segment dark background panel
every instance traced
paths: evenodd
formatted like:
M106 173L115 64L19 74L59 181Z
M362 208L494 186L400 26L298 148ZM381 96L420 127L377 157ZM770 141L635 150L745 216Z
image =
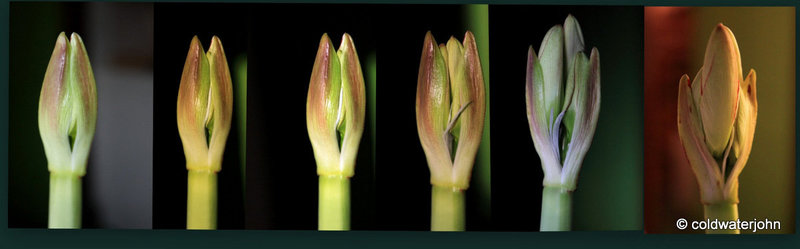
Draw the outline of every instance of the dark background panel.
M380 27L375 20L375 8L364 5L294 4L251 5L250 26L250 39L248 101L248 125L246 229L273 229L316 230L317 226L318 179L314 157L306 126L306 104L310 77L319 43L323 34L327 33L337 50L345 31L353 38L366 81L374 72L369 71L368 58L376 56L376 29ZM374 229L376 224L375 186L376 182L371 134L369 121L372 117L368 113L355 167L355 174L351 179L351 229L358 230ZM367 92L371 91L367 83Z
M492 106L492 129L493 221L500 230L535 231L539 229L543 172L532 141L526 112L525 91L526 60L528 47L532 45L537 54L544 35L553 25L562 25L568 14L575 16L582 28L587 56L592 47L598 47L601 63L601 107L593 142L583 162L576 190L573 194L572 230L639 230L642 226L642 155L643 135L642 87L643 11L641 7L587 6L538 6L494 5L490 7Z
M234 59L246 54L248 45L246 17L250 11L247 5L234 4L156 3L155 8L155 43L153 120L156 125L153 130L154 143L153 148L153 228L184 229L186 224L186 210L187 172L183 150L176 123L176 105L181 75L192 37L197 35L206 52L214 34L220 38L231 70L235 69ZM239 145L237 117L234 115L224 153L222 169L218 174L218 209L217 224L219 229L240 229L244 227L244 204L243 172L238 155ZM234 104L234 109L241 108Z
M463 23L463 5L393 5L380 8L382 27L378 33L380 36L378 64L379 87L377 92L379 117L377 123L380 128L378 132L378 145L381 149L377 153L380 164L376 171L377 180L379 220L380 225L375 229L386 230L430 230L431 191L430 176L425 154L420 143L416 123L415 103L418 73L424 38L427 31L431 31L437 43L445 43L452 36L462 42L465 31ZM466 230L474 230L475 220L472 206L467 206ZM468 189L466 199L470 199L472 191Z

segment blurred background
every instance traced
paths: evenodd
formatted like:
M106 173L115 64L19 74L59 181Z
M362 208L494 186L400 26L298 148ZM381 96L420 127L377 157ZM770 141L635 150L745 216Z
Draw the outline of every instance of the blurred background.
M697 182L683 151L677 130L677 107L678 83L681 76L686 73L692 77L702 66L706 45L710 34L716 24L722 23L732 30L740 48L743 70L746 74L751 67L757 71L758 117L752 150L747 165L740 176L739 195L739 217L743 220L761 219L780 220L783 229L779 231L762 230L758 233L794 233L795 229L795 68L795 9L791 7L645 7L645 84L644 91L645 105L645 195L644 199L645 221L645 233L702 233L702 230L678 230L675 225L676 219L702 220L704 216Z
M601 74L601 105L594 138L581 167L576 189L572 194L572 230L640 230L642 226L642 95L642 7L592 6L533 6L491 5L490 12L492 79L492 133L493 221L498 230L539 231L543 174L539 158L534 147L526 112L525 85L526 63L528 48L531 44L538 54L541 42L548 30L555 25L562 25L570 13L577 19L582 29L587 56L593 46L599 50Z
M233 110L234 114L223 157L221 171L218 172L217 187L218 200L217 229L244 229L245 160L244 156L245 146L246 85L248 36L246 19L249 12L247 5L239 4L171 3L155 3L154 19L157 24L155 28L155 42L154 52L158 55L154 64L154 78L153 83L155 87L153 117L158 124L153 131L154 144L153 183L153 229L184 229L186 225L187 178L188 174L183 148L177 128L176 108L179 85L192 37L197 35L206 53L214 35L219 37L224 49L233 82L234 99Z
M30 3L14 2L10 4L10 42L9 111L10 126L9 131L9 227L42 228L47 227L49 176L46 159L38 130L38 102L45 71L58 34L63 31L69 36L73 31L80 34L88 51L95 78L98 97L97 125L83 186L82 227L87 228L152 228L152 197L153 65L153 5L146 3Z

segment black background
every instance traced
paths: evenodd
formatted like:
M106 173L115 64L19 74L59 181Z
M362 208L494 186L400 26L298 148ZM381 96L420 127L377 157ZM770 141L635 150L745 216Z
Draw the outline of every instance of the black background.
M419 140L416 123L415 103L418 72L425 34L430 30L438 43L445 43L452 35L462 42L465 31L462 22L462 5L396 5L383 8L381 23L377 73L378 77L377 104L378 120L378 149L379 166L376 171L378 195L378 205L380 224L376 229L383 230L430 230L431 191L430 176L425 155ZM467 230L475 230L475 224L469 204L466 208L467 215L466 220ZM474 200L470 195L472 191L466 190L467 201Z
M369 53L375 52L376 43L373 14L374 9L363 5L339 5L269 4L252 6L250 41L251 49L248 58L248 127L246 228L251 229L268 229L317 230L318 179L314 157L306 126L306 104L310 77L319 43L323 33L327 33L338 51L344 31L353 38L366 81L369 76L365 59ZM355 168L355 174L351 179L351 229L358 230L372 229L375 224L375 173L373 166L369 121L365 121L365 128L359 148ZM366 120L371 118L368 113Z
M186 207L187 173L184 154L177 127L176 110L178 91L182 72L192 37L197 35L206 52L214 34L218 36L222 42L230 68L234 69L233 60L240 54L247 53L247 28L246 17L249 10L246 5L236 4L186 4L155 3L154 74L154 117L153 208L153 228L183 229L186 225ZM218 208L217 225L219 229L244 229L244 199L238 153L236 105L234 105L234 115L225 149L222 168L218 175Z
M366 79L370 75L365 57L374 52L377 58L376 121L377 125L375 145L370 144L372 131L367 120L351 185L352 230L430 230L431 191L430 176L425 155L420 144L416 126L415 101L418 70L425 32L431 30L439 43L445 43L452 35L461 41L465 32L463 5L290 5L272 4L256 7L251 18L251 47L249 60L248 113L247 229L316 229L317 197L318 182L312 148L307 136L305 110L309 79L321 35L327 32L338 48L343 32L348 32L353 37ZM478 204L474 191L467 190L467 230L492 230L491 224L480 218L475 208ZM367 83L367 94L372 90Z

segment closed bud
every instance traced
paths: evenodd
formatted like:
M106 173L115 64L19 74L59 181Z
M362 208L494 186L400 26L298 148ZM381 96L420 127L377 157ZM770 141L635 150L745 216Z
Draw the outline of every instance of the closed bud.
M353 40L349 34L344 34L338 51L335 48L327 34L322 34L309 85L306 112L307 128L317 164L317 174L322 175L353 176L356 156L363 132L366 107L365 103L366 99L363 75L357 52Z
M747 77L743 79L739 49L736 39L730 29L722 24L718 24L712 32L706 47L703 67L699 70L694 79L690 79L688 75L683 75L679 84L678 115L678 130L687 157L701 188L701 195L704 203L713 203L721 201L738 203L738 178L748 158L752 145L757 114L756 81L755 71L751 69Z
M179 133L182 141L187 162L187 169L194 170L217 172L221 169L222 158L231 124L233 102L232 83L227 61L221 42L218 37L214 36L208 52L204 51L199 39L195 36L192 40L183 71L179 88L177 108L177 120Z
M40 134L48 161L48 170L57 173L85 174L90 149L95 130L97 114L97 97L95 81L87 52L81 37L73 32L69 40L63 32L58 37L45 74L39 101L38 121Z

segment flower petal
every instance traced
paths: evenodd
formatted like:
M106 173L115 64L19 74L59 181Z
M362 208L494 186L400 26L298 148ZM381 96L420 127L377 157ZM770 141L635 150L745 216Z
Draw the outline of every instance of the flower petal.
M732 152L728 160L732 159L734 166L726 181L725 192L729 199L738 200L738 196L733 196L739 192L735 190L738 178L749 158L752 146L756 124L758 107L756 85L756 72L752 68L744 81L740 91L739 104L737 117L735 125L735 131Z
M688 75L683 75L679 84L678 107L678 130L680 139L683 145L684 151L700 186L701 198L704 203L712 203L723 199L722 190L723 183L720 169L715 159L707 148L703 135L703 129L697 106L696 106L692 96L693 92L692 89L694 85L700 84L697 77L691 85ZM702 68L697 76L701 76Z
M528 50L526 77L526 105L528 121L530 126L531 134L535 148L542 162L541 165L545 174L543 185L560 184L561 167L558 158L553 149L553 145L549 130L548 113L545 103L545 84L544 75L541 64L532 46Z
M486 105L485 100L485 94L483 74L474 35L469 31L467 31L463 42L463 56L460 62L463 62L463 68L466 78L463 80L452 81L453 94L458 96L460 106L451 106L451 110L457 108L465 108L458 118L460 128L458 138L457 148L454 159L453 186L461 189L465 189L469 186L469 182L472 169L477 151L480 145L484 126L484 118Z
M209 108L210 116L207 120L210 138L209 149L209 165L212 171L218 172L221 168L222 157L230 129L232 118L233 97L232 82L227 60L221 41L217 36L213 36L211 44L206 56L208 60L210 71L210 104Z
M727 147L737 112L739 85L742 80L740 53L737 42L731 30L719 23L711 34L706 48L702 74L699 79L701 83L693 87L693 96L698 106L703 124L706 143L715 157L721 157Z
M564 62L564 35L562 25L556 25L549 30L542 41L539 52L539 60L542 69L544 82L544 97L546 113L549 123L553 124L556 118L562 109L564 86L563 80Z
M66 79L65 71L69 47L66 35L62 32L58 37L48 65L42 85L39 102L38 113L38 124L40 136L43 143L46 156L49 162L47 167L51 171L68 171L71 166L61 162L71 162L71 151L69 137L69 131L72 124L72 104L68 97L69 85Z
M342 38L338 53L338 57L340 61L342 82L342 94L341 99L343 108L344 128L343 140L341 147L339 170L343 172L345 176L352 176L354 173L354 167L358 149L363 132L366 107L365 105L366 97L365 92L364 79L356 48L350 35L345 33Z
M341 69L338 57L333 45L327 34L322 34L309 85L306 116L307 126L317 164L317 174L322 175L336 174L339 170L339 142L337 138L337 124L340 117L341 109L340 97L341 93Z
M597 49L593 47L588 61L582 52L578 52L573 62L573 72L570 78L574 79L574 93L564 119L565 123L569 123L572 128L568 133L571 137L567 143L567 152L564 160L561 178L562 186L568 189L575 189L578 175L580 169L584 158L592 142L598 119L601 101L601 82L599 53Z
M188 54L185 63L181 78L178 95L177 110L177 117L178 129L182 142L185 156L187 160L187 168L205 169L208 165L208 141L206 135L206 124L209 113L209 88L210 90L209 63L199 39L195 35L191 42Z
M575 54L583 51L584 47L584 40L581 28L576 18L570 14L566 19L564 23L565 49L565 56L567 68L567 72L571 72L570 68L572 64L571 61L575 58ZM569 104L569 101L564 102Z
M426 155L431 175L431 183L435 185L449 185L451 181L452 164L444 136L450 113L450 87L448 79L447 68L443 54L429 30L425 37L419 70L416 97L416 114L417 128L421 143Z
M76 33L71 33L70 48L67 55L66 74L70 88L69 92L70 100L73 104L72 115L73 122L72 134L74 140L72 148L72 172L78 172L79 175L84 175L91 145L95 131L97 114L97 100L96 85L89 59L87 52L81 37Z

